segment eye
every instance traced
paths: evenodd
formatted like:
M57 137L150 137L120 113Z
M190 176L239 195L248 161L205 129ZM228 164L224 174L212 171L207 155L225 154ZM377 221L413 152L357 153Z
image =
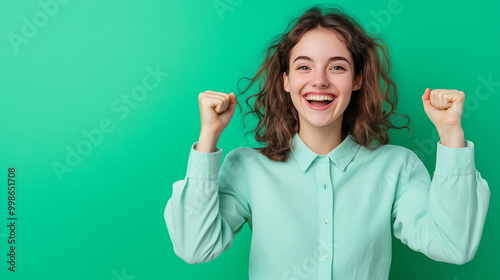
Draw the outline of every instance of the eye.
M342 70L342 71L346 70L344 67L340 66L334 66L333 65L332 70L337 70L338 71Z
M309 68L309 67L302 65L304 66L301 66L297 67L297 70L308 70Z

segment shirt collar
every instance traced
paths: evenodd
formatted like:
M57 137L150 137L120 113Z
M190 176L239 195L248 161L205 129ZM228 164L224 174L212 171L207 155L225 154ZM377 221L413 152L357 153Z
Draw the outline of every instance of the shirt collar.
M334 164L342 170L345 170L352 160L358 151L360 146L354 139L350 134L349 136L345 138L343 142L339 145L336 148L326 155ZM301 170L304 172L307 170L312 163L319 155L309 149L299 136L297 132L292 139L291 151L294 157L297 161Z

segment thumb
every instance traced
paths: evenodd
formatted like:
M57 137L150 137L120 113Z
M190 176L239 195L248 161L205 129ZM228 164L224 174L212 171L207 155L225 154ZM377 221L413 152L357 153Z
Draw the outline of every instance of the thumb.
M228 95L230 96L230 100L228 106L228 110L234 110L235 107L237 103L237 100L233 92L232 92Z
M233 92L232 92L229 94L231 99L230 100L230 104L234 103L235 105L236 103L236 98Z
M433 106L431 105L430 100L430 96L431 90L428 88L427 87L423 95L422 96L422 100L424 108L425 109L426 109Z
M431 90L428 88L427 87L423 95L422 94L422 99L425 103L425 101L429 101L430 99L430 94Z

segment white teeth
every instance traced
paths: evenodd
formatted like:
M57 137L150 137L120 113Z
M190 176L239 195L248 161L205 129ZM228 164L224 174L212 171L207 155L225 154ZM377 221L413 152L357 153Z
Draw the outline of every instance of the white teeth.
M311 94L306 96L306 99L310 101L333 101L334 99L334 97L330 95L311 95Z

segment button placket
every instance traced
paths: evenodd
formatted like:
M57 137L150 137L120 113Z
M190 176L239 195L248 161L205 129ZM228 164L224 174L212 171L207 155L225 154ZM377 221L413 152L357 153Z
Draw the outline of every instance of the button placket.
M319 184L318 200L319 208L319 245L319 269L318 271L320 279L330 277L331 273L333 252L332 253L333 235L333 224L331 223L333 212L333 195L330 166L330 161L328 157L322 157L318 163L317 168L317 173Z

